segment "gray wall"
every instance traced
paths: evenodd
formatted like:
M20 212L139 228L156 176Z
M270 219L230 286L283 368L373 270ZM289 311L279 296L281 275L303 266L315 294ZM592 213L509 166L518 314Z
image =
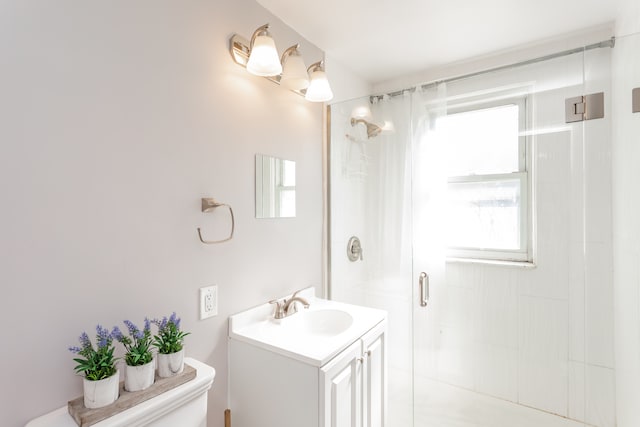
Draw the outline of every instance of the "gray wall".
M3 290L0 306L3 329L0 362L4 368L0 398L1 425L13 427L61 406L81 393L81 379L73 374L72 354L66 350L83 330L92 333L97 323L110 327L128 319L141 323L145 315L156 317L177 311L190 335L186 340L187 355L212 365L218 371L209 400L209 426L222 426L227 397L227 316L303 286L321 285L322 172L321 167L322 107L249 73L231 61L227 42L234 32L249 38L255 28L269 21L280 51L300 40L307 65L321 59L323 54L252 0L129 1L117 0L106 2L24 0L0 2L0 204L0 281ZM298 218L283 220L254 220L254 154L269 154L297 161ZM211 196L232 205L236 214L236 235L231 242L208 247L199 242L195 228L202 227L210 239L226 234L226 213L201 214L200 197ZM217 283L219 290L219 316L203 321L198 320L198 288Z

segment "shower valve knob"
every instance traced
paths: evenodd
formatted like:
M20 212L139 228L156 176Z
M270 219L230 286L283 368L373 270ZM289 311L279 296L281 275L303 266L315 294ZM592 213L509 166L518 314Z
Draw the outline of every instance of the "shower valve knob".
M349 260L353 262L359 260L363 260L363 252L361 244L359 238L353 235L349 240L347 246L347 255Z

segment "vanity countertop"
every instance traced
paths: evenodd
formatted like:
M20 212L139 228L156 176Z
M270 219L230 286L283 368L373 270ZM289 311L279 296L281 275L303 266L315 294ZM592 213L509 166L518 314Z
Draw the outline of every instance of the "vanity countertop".
M231 316L229 320L229 338L245 342L315 366L322 366L372 328L386 319L386 312L382 310L339 302L315 297L315 288L308 288L296 294L309 302L309 308L305 309L300 306L298 312L283 319L276 320L273 316L274 306L267 303Z

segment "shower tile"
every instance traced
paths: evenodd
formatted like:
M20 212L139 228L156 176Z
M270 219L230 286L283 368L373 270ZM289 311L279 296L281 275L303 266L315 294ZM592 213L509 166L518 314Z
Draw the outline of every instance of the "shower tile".
M568 358L568 305L566 301L525 296L521 296L519 307L519 350L521 355L534 359L566 362Z
M597 366L587 365L586 374L586 423L601 427L615 427L616 423L615 408L615 389L614 370Z
M521 355L519 359L518 370L518 379L519 387L518 391L519 403L544 410L558 415L567 416L568 396L568 363L565 361L546 359L548 360L525 357Z
M480 345L489 345L518 349L518 288L520 284L517 274L520 270L508 269L494 269L488 268L475 290L474 297L474 312L473 323L475 331L474 338Z
M586 241L610 242L612 225L612 175L610 133L610 120L596 120L585 122L585 183L588 190L585 194L585 201Z
M477 346L475 357L475 375L476 391L514 402L518 401L518 353L516 349L495 346L486 344Z
M438 379L445 382L461 387L471 389L475 389L474 376L475 354L475 349L468 336L468 332L462 328L446 327L442 327L440 346L437 350L437 359Z
M571 248L569 266L570 271L569 296L569 359L574 361L584 362L585 352L585 280L583 250L583 245L579 243L572 243Z
M585 370L586 368L584 363L576 362L569 362L569 373L568 406L568 417L575 420L584 421L585 419Z
M521 296L520 299L518 381L518 394L520 403L562 415L567 415L568 390L568 305L567 301Z
M614 367L613 336L614 324L613 279L611 245L599 243L588 243L586 259L586 333L585 337L586 349L586 363L610 368Z

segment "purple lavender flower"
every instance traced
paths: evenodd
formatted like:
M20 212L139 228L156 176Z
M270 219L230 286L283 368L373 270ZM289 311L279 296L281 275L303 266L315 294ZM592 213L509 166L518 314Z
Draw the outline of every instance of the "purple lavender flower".
M153 319L152 322L153 323L157 326L159 330L163 330L166 328L167 322L167 318L166 316L161 320L157 319Z
M75 346L71 346L67 349L70 351L77 354L81 352L83 350L79 347Z
M82 349L88 349L92 347L92 345L89 337L87 333L83 331L79 338L79 340L82 346Z
M97 334L96 335L98 348L101 349L110 345L112 337L109 331L101 326L102 325L97 325L96 330Z
M176 312L173 312L170 317L169 319L169 323L170 322L174 324L176 324L176 320L177 316ZM178 320L179 322L179 319Z
M144 331L146 332L150 332L150 328L151 324L150 320L146 317L145 316L144 323Z
M130 321L128 320L124 320L124 322L128 329L129 333L131 336L135 336L138 330L137 326Z
M120 342L123 340L124 336L121 330L116 326L113 329L111 334L113 338Z

